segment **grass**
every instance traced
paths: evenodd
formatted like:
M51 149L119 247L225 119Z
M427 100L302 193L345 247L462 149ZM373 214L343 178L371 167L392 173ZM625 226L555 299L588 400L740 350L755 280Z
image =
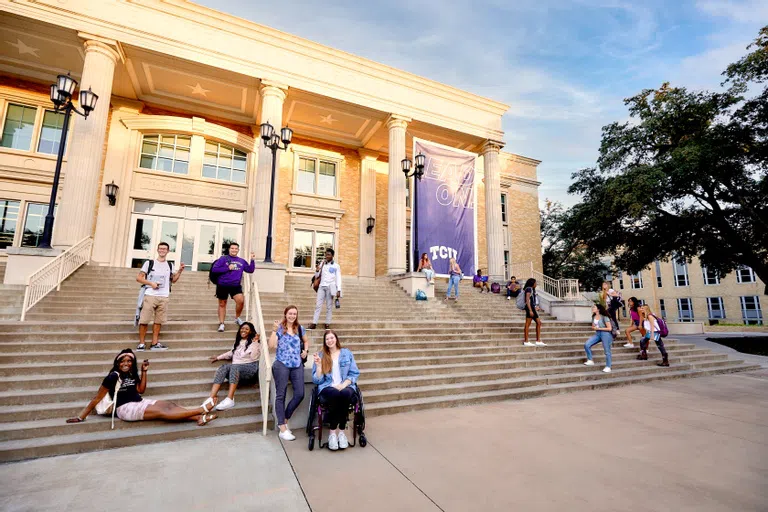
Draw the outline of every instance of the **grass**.
M768 336L749 336L739 337L736 336L732 337L717 337L707 338L707 340L719 344L730 347L739 352L753 355L768 356Z

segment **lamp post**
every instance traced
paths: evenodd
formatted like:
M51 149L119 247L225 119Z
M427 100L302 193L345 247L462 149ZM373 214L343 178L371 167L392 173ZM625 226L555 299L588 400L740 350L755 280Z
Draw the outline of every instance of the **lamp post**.
M271 255L272 245L272 233L273 215L275 178L276 168L277 149L286 150L292 139L293 131L287 127L282 128L280 134L275 133L274 128L269 122L260 124L260 135L264 142L265 147L271 149L272 155L272 161L268 228L264 263L272 263ZM279 145L282 139L283 146Z
M412 163L410 159L406 158L401 161L401 166L406 178L414 177L412 217L413 228L413 235L412 246L413 254L412 263L413 271L417 271L419 259L418 236L418 220L417 209L418 205L417 198L417 183L423 178L426 156L420 152L415 158L415 169L411 172Z
M54 212L67 136L72 112L87 118L94 109L99 96L92 92L90 88L86 91L81 89L79 96L81 111L76 108L72 100L74 92L78 84L69 74L66 75L58 75L56 83L50 86L50 98L55 106L55 112L64 111L64 120L60 140L51 194L47 214L45 218L42 240L38 247L50 249L54 222Z

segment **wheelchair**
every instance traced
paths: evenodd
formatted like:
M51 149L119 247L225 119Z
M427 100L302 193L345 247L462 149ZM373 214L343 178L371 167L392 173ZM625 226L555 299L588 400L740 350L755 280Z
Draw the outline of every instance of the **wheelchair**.
M321 449L327 447L327 443L322 443L323 435L323 426L329 424L323 420L325 410L324 405L319 397L319 388L315 385L310 400L308 420L306 430L308 437L308 448L311 452L315 446L315 438L317 437L318 444ZM364 432L365 424L364 403L362 394L357 386L355 392L354 397L349 409L348 418L350 413L353 413L352 432L352 439L349 447L355 447L359 437L359 446L364 448L367 444L367 439Z

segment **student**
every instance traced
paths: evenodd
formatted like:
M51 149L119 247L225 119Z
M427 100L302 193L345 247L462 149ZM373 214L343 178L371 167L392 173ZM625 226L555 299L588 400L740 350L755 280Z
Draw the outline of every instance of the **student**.
M525 299L525 311L526 315L524 331L524 346L548 346L544 343L540 340L541 329L541 321L538 314L538 298L535 290L538 282L533 278L529 278L526 282L524 287ZM536 340L535 344L529 342L529 329L532 321L536 322Z
M459 284L461 279L462 271L455 258L450 258L449 263L449 276L448 287L446 295L444 300L446 301L450 298L452 286L455 290L455 300L458 301L459 295Z
M630 297L627 303L630 310L630 315L631 325L625 331L628 341L624 346L627 348L634 348L631 332L640 331L641 337L645 336L645 327L640 325L640 314L638 310L639 302L636 297Z
M487 293L491 293L490 287L488 283L488 276L482 276L482 272L481 269L478 269L475 276L473 276L473 287L480 288L480 293L483 293L483 289L487 291Z
M335 251L331 248L325 250L325 259L322 263L316 275L320 277L320 282L317 291L315 310L312 323L307 327L314 330L317 326L323 305L325 304L326 310L326 318L325 329L329 329L332 319L332 306L335 298L336 309L340 307L340 299L342 291L341 280L341 270L339 265L334 262Z
M521 287L517 281L515 276L512 276L506 286L506 294L507 300L511 300L511 298L515 298L519 295L521 291Z
M219 412L235 407L234 394L241 380L254 382L258 380L260 349L259 337L252 323L244 322L239 329L232 349L218 356L210 356L211 364L221 360L231 360L231 362L220 366L215 374L210 396L201 406L212 405L216 403L218 393L224 381L229 381L229 389L227 397L215 407Z
M663 367L669 367L668 354L664 346L659 329L657 318L651 311L649 305L644 305L639 308L642 310L644 317L643 325L646 332L640 342L641 352L636 359L643 360L648 360L647 349L651 339L654 340L662 355L662 361L657 365Z
M617 316L617 312L621 305L621 297L618 291L611 288L611 282L607 281L603 281L600 297L600 302L606 309L612 324L612 336L619 336L619 325Z
M142 398L141 394L145 392L147 385L149 361L145 360L141 367L141 377L137 369L136 357L131 349L124 349L118 354L109 373L104 379L95 396L78 416L66 420L67 423L82 423L108 393L110 398L115 401L116 410L115 415L123 421L137 421L158 419L169 421L197 421L200 427L217 418L217 414L208 414L212 408L204 406L193 409L184 408L168 401L148 399ZM120 385L115 398L115 389L119 380Z
M428 253L423 253L419 262L418 271L423 272L427 279L429 285L434 285L434 271L431 263L427 254Z
M253 273L255 269L254 253L250 253L250 263L237 256L240 249L239 244L232 242L228 249L228 255L222 256L215 261L211 269L212 273L218 275L215 295L218 300L218 315L219 323L218 332L222 332L226 329L224 324L228 297L232 298L235 302L235 321L239 327L243 322L241 316L244 305L244 297L241 283L243 272Z
M360 374L353 355L349 349L342 348L341 344L335 332L328 330L324 334L322 351L314 354L313 373L313 381L318 387L320 401L325 404L327 420L331 430L328 439L328 446L329 450L346 449L349 445L345 432L349 409L355 398L356 384Z
M304 328L298 322L298 308L292 304L285 308L282 320L274 322L273 329L268 342L269 349L276 351L275 358L272 367L275 384L276 394L274 409L278 419L279 437L290 442L295 439L288 425L288 421L304 397L304 371L303 360L307 357L308 342ZM293 397L286 407L285 400L289 379L293 388Z
M592 329L596 333L586 341L584 348L586 353L587 359L584 365L589 366L594 366L591 347L598 343L602 342L606 359L606 364L602 371L606 373L610 373L612 360L611 353L611 345L613 341L613 337L611 333L612 327L605 307L601 304L595 304L592 308Z
M153 322L151 350L168 350L167 346L158 341L161 325L166 321L171 285L177 282L185 268L185 263L181 263L176 273L172 272L172 263L165 260L169 250L169 244L165 242L160 242L157 247L157 259L144 262L136 279L143 286L139 296L141 306L139 316L139 342L136 351L145 351L145 339L149 323Z

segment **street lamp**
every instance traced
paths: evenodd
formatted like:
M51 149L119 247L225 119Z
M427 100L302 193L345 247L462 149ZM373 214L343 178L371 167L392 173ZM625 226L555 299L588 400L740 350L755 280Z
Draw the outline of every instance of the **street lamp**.
M418 237L417 192L417 184L423 177L426 158L424 154L420 153L415 158L415 169L411 172L412 163L410 159L406 158L401 161L401 166L406 178L414 177L412 217L414 241L412 239L413 253L414 257L412 259L413 271L417 271L419 259Z
M260 124L260 135L264 142L265 147L271 149L272 155L272 163L269 210L268 227L268 231L266 240L265 263L272 263L271 255L272 245L272 231L275 179L277 150L286 150L292 139L293 131L287 127L282 128L279 135L274 131L274 127L268 122ZM279 145L282 140L283 146Z
M79 96L79 101L82 112L75 107L73 101L73 95L78 83L68 74L66 75L58 75L56 83L50 86L50 98L55 106L55 112L64 111L64 120L60 139L52 189L41 242L38 247L50 249L54 222L54 211L66 141L72 112L76 113L86 118L95 108L99 96L92 92L90 88L86 91L81 89Z

